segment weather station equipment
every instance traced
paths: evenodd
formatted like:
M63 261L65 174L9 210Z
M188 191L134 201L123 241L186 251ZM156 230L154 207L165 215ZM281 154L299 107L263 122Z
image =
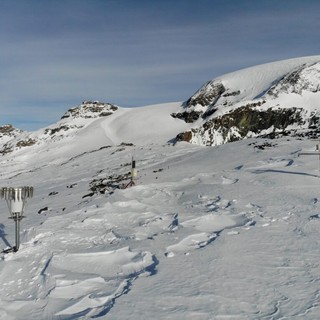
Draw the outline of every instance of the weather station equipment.
M137 177L136 161L132 159L132 163L131 176L132 180L136 179Z
M15 239L16 243L14 247L4 250L5 253L10 252L16 252L19 250L20 242L20 222L24 217L23 215L26 203L28 198L32 198L34 189L30 186L25 186L23 187L4 187L0 188L0 197L6 200L9 209L10 215L9 219L13 219L15 223Z
M136 161L135 161L132 156L131 169L131 175L129 183L123 188L127 189L126 188L136 185L135 184L134 180L138 177L137 176Z

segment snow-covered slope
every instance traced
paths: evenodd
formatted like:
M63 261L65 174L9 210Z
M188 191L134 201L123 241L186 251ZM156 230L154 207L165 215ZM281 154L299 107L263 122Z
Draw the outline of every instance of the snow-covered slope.
M319 259L319 230L318 157L298 157L300 150L314 150L314 141L287 139L273 140L251 139L212 148L179 143L174 146L149 144L143 146L119 145L80 154L65 161L54 159L54 153L47 152L41 161L25 154L11 159L8 154L2 157L1 186L33 185L35 189L35 196L28 201L21 229L21 246L18 252L3 255L0 264L0 319L7 319L140 319L217 319L221 318L242 319L317 319L320 310L318 280L320 276ZM3 247L14 244L14 224L8 217L6 205L3 200L0 204L1 213L1 242ZM130 162L133 155L136 161L138 176L135 187L122 189L129 181Z
M34 197L28 201L25 212L26 218L21 221L21 246L17 253L0 254L0 319L10 320L83 319L209 319L317 319L320 311L318 282L320 278L319 257L319 158L315 156L299 156L302 150L315 151L316 142L303 135L298 139L293 135L276 139L260 138L264 134L301 130L317 132L318 108L319 57L309 57L250 68L215 79L208 94L194 96L186 102L127 109L106 103L86 101L78 107L69 109L56 124L32 133L19 132L7 125L2 131L7 134L1 148L0 187L34 186ZM7 203L1 200L0 241L3 248L14 245L14 222L8 219ZM183 134L199 144L217 145L236 138L247 139L212 147L206 147L179 141ZM136 161L138 175L134 186L129 187L132 156ZM269 129L270 122L276 130Z
M298 68L316 63L320 61L320 56L313 56L309 57L304 57L269 63L251 67L220 76L210 81L200 89L194 96L190 98L190 102L196 99L200 92L204 92L206 87L212 87L217 83L221 83L225 88L225 93L223 98L222 104L226 102L234 104L243 100L251 100L255 99L268 91L268 89L283 78L287 74ZM239 95L234 93L239 92Z
M56 159L60 157L69 157L77 155L79 153L98 149L102 147L118 145L122 143L131 143L137 145L144 145L150 143L166 143L170 140L174 139L178 133L189 128L187 124L171 116L171 112L177 111L181 107L181 103L170 103L137 108L123 108L106 103L85 101L78 107L72 108L63 115L60 121L46 128L31 133L25 132L5 140L0 149L0 154L36 154L39 160L48 152L54 151Z

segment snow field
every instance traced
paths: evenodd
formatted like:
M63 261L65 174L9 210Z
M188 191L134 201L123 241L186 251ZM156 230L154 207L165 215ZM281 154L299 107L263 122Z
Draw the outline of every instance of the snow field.
M286 319L315 319L319 309L319 297L318 282L320 278L318 229L320 221L316 216L319 212L318 177L318 158L298 157L299 150L313 148L313 141L278 140L275 146L262 151L255 147L262 140L249 140L213 148L197 147L182 143L175 146L163 145L112 147L70 158L52 162L49 154L46 165L41 165L33 158L29 158L24 170L17 176L16 166L8 166L1 182L13 185L33 185L36 189L35 197L28 202L25 218L22 222L21 247L18 253L4 255L0 263L0 319L88 319L92 318L111 319ZM110 189L106 193L87 196L92 179L107 179L112 174L124 174L130 170L129 164L133 153L137 161L138 179L135 186L128 189ZM2 218L2 239L12 244L14 237L12 222L4 214ZM6 213L5 203L0 203L2 211ZM39 209L49 208L39 214Z

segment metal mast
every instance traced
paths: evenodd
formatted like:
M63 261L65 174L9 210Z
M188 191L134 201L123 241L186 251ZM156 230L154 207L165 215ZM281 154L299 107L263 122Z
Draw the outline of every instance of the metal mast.
M20 221L24 218L23 214L27 199L33 197L33 191L34 191L33 187L27 186L22 187L4 187L0 188L0 197L6 200L9 210L10 214L9 218L15 220L15 237L16 245L12 249L12 251L17 252L19 248L20 244Z

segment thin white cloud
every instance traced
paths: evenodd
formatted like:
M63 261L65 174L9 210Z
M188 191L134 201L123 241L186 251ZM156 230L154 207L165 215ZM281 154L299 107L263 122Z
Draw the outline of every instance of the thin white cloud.
M9 2L0 2L0 110L3 115L9 107L11 113L16 112L17 116L25 115L26 121L33 116L30 108L35 108L35 116L42 112L54 122L72 104L80 103L82 99L106 100L121 105L130 106L186 99L206 81L224 73L261 63L298 56L318 54L319 46L315 40L319 22L316 8L320 9L320 3L312 0L302 6L298 0L268 1L240 1L200 0L196 2L189 0L164 1L159 2L138 0L133 2L125 0L109 1L90 0L54 2L48 0L24 2L13 0Z

